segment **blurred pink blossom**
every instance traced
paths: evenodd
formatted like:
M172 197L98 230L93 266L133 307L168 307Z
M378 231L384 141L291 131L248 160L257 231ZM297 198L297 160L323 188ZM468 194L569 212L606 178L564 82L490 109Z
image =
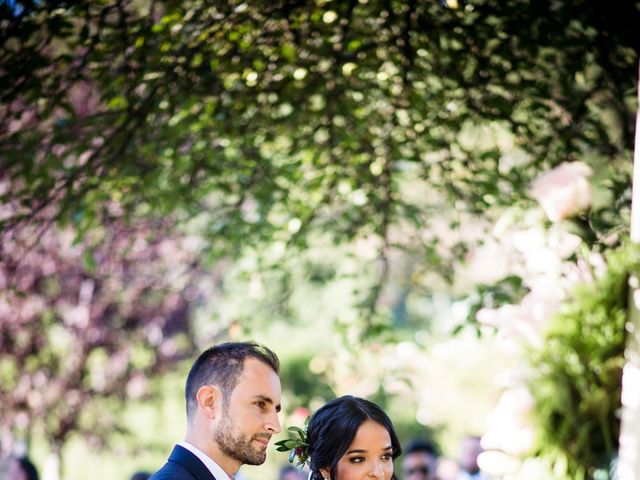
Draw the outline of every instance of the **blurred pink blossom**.
M584 257L578 258L575 264L572 264L567 276L572 282L593 282L595 279L600 278L606 274L607 268L606 262L603 256L596 252L591 252L588 256Z
M89 116L97 110L100 100L100 95L98 90L92 85L86 82L77 82L71 86L68 92L69 99L77 117L81 119Z
M588 166L580 161L562 164L543 174L532 183L531 195L539 202L549 219L553 222L571 217L587 209L591 203L591 191L588 179L592 172Z
M488 474L493 478L503 478L508 475L513 474L517 471L521 464L519 459L498 450L487 450L480 453L478 457L478 465L482 471Z
M482 446L486 449L500 450L510 455L519 456L525 454L532 448L534 440L534 433L528 417L534 402L530 392L525 386L517 386L504 391L501 396L496 406L489 416L488 427L482 438Z
M509 304L496 308L483 308L479 310L476 316L477 321L483 324L506 330L513 334L524 338L532 344L537 346L542 341L541 330L546 320L559 309L561 298L561 292L552 282L540 281L532 285L530 292L524 296L520 304Z

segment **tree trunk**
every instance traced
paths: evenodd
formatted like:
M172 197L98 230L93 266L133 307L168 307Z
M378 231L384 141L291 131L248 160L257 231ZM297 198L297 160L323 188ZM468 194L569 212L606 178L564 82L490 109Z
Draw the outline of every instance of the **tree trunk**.
M618 480L640 480L640 474L640 272L634 272L629 278L629 319L627 325L628 339L625 353L626 363L623 371L622 394L622 410L618 473ZM640 72L639 70L638 95L638 110L636 114L636 125L634 155L632 207L630 233L631 241L636 244L640 244Z

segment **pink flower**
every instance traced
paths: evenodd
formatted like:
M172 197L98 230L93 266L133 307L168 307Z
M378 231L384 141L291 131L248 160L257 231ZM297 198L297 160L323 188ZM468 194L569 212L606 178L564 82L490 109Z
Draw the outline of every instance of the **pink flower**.
M534 443L534 432L528 417L533 406L534 400L529 390L523 386L517 386L507 389L502 393L496 406L489 416L487 430L482 438L482 444L485 449L491 449L500 450L510 455L519 456L526 454L532 447Z
M554 222L562 219L569 218L587 209L591 203L591 191L588 179L592 172L588 166L581 162L564 163L543 174L532 183L531 195L539 202L549 219Z
M542 341L541 331L547 319L551 317L559 308L562 294L549 282L536 282L531 285L531 291L523 297L520 304L506 304L496 308L482 308L476 313L476 318L479 323L500 329L504 329L512 334L523 338L533 345L539 345Z

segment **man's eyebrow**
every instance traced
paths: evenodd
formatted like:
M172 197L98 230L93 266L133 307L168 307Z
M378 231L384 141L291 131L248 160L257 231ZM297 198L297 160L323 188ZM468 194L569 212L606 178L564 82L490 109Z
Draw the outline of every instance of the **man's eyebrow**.
M274 403L273 399L267 396L263 395L256 395L254 398L261 400L268 404L273 405ZM280 413L281 409L281 405L279 404L275 406L276 412Z

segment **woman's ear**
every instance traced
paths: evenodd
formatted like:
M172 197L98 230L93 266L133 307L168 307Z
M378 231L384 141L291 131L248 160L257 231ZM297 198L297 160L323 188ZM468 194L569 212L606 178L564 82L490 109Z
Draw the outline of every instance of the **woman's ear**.
M217 387L210 385L206 385L199 388L196 394L196 400L198 405L198 409L207 417L211 419L215 418L217 408L222 402L222 396L220 391Z
M331 480L331 475L329 469L325 468L324 468L319 469L319 470L324 480Z

